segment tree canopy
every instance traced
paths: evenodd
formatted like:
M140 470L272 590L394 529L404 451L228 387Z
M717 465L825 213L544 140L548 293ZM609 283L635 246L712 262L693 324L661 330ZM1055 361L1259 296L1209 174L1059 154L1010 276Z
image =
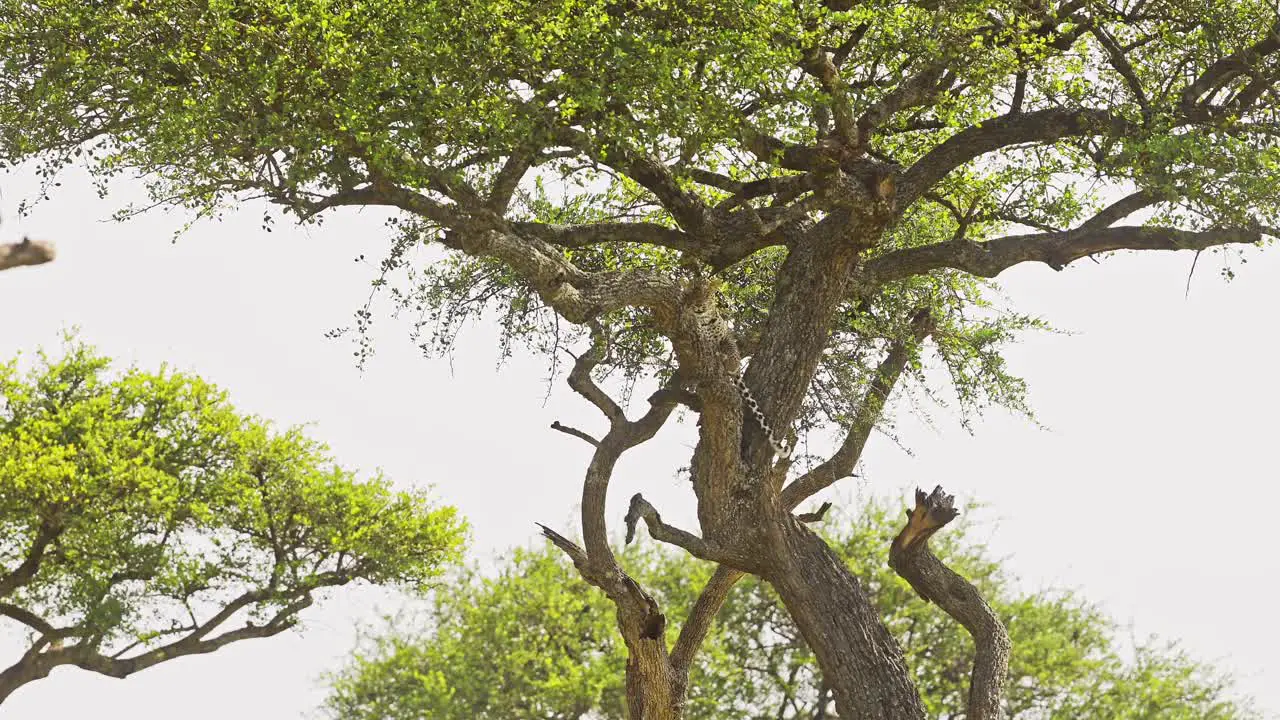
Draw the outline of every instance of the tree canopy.
M1060 268L1125 249L1241 252L1278 235L1280 19L1271 0L462 0L0 0L0 161L37 163L45 176L80 161L104 183L123 172L143 175L155 202L214 216L230 203L257 196L306 221L343 206L396 208L383 270L407 274L391 295L423 317L427 349L449 347L461 317L496 310L507 338L552 355L568 344L580 352L568 382L608 421L604 435L559 426L595 448L583 485L581 545L547 529L587 581L611 598L628 651L628 704L633 717L679 718L693 659L728 588L746 573L762 578L776 591L814 652L843 717L886 720L926 715L906 657L855 576L793 510L852 471L889 398L903 380L936 397L954 396L967 416L993 403L1026 412L1025 385L1007 372L1000 347L1039 321L1005 307L989 280L1021 262ZM673 644L666 640L667 613L613 554L604 510L612 468L626 451L654 436L678 405L698 414L700 438L689 462L699 532L672 526L639 494L625 520L631 536L642 520L652 538L720 564ZM960 512L941 488L925 493L890 549L894 569L965 628L977 643L965 716L982 720L998 714L1009 657L1009 633L976 589L930 553L927 541ZM643 417L633 421L597 381L608 374L659 387ZM814 458L790 457L795 437L820 425L842 429L837 446ZM426 243L447 251L425 263L412 250ZM943 368L951 383L932 382L928 367Z
M535 717L563 720L626 718L622 673L627 651L614 632L607 599L593 593L555 550L516 550L490 575L472 568L432 592L424 613L392 616L383 628L367 636L359 654L334 676L326 710L336 720L394 720ZM1241 720L1257 717L1246 703L1234 698L1225 677L1169 645L1149 641L1132 648L1107 616L1072 592L1023 593L966 527L946 537L936 551L978 586L1009 627L1013 642L1008 693L1002 705L1007 720L1057 720L1158 717L1173 720ZM753 578L736 586L717 617L716 626L694 664L686 717L692 720L795 720L830 717L830 692L792 620L767 586ZM872 593L878 610L906 651L931 718L950 718L964 696L974 645L952 631L946 614L913 600L914 591L878 559L897 528L887 504L876 502L857 509L856 519L828 520L826 537ZM712 569L682 554L632 546L619 557L677 618L687 614Z
M325 589L361 582L425 587L457 558L465 529L452 508L432 505L423 492L395 492L384 478L363 479L335 464L325 448L296 429L279 431L263 420L236 412L220 389L196 377L170 370L110 372L108 360L77 341L59 359L41 353L29 371L21 372L15 359L0 366L0 627L25 630L28 646L15 663L0 671L0 701L27 683L46 677L55 668L67 665L121 678L172 658L212 652L232 642L275 635L291 628Z

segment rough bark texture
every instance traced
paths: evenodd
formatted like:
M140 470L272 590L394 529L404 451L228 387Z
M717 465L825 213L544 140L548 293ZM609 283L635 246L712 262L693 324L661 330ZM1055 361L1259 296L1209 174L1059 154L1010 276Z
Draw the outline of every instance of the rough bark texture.
M857 720L917 720L925 717L925 712L898 644L881 621L866 591L830 547L819 537L794 520L785 534L785 544L776 560L779 569L764 576L777 592L818 660L824 681L834 691L839 717Z
M48 677L56 665L38 653L34 654L29 653L21 661L0 672L0 705L24 685Z

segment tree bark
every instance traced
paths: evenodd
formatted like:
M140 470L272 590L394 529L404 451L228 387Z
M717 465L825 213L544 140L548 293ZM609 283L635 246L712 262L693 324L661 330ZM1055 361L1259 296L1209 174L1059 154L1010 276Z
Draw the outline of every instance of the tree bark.
M765 579L773 586L817 658L824 680L833 691L839 716L843 720L923 720L925 712L900 648L885 626L866 592L852 573L824 541L796 520L784 519L783 542Z
M684 678L677 677L666 655L657 646L666 642L663 638L641 640L629 648L629 655L626 667L626 680L628 716L632 720L680 720L683 714L686 685ZM646 644L655 646L651 648L640 647Z
M0 672L0 706L4 703L11 695L23 686L29 683L46 678L58 663L51 662L49 658L38 653L33 655L29 653L15 664Z
M916 490L916 506L908 515L908 521L890 547L890 564L899 575L906 579L925 601L935 603L970 632L975 644L975 653L965 720L996 720L1000 718L1011 647L1010 638L1000 618L982 597L977 588L945 565L928 549L928 539L957 516L953 496L946 494L939 485L929 494Z

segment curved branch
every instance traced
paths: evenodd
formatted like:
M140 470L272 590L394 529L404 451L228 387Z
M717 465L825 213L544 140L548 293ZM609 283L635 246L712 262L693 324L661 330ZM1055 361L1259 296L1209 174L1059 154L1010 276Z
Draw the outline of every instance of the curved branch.
M1000 116L963 129L932 149L906 171L897 188L898 208L905 208L944 177L957 168L981 156L1011 145L1051 142L1062 138L1095 135L1123 135L1133 130L1132 124L1109 110L1087 108L1077 109L1056 108Z
M1184 107L1193 105L1209 92L1222 86L1240 75L1251 73L1265 57L1280 51L1280 21L1277 21L1260 41L1235 53L1221 58L1209 65L1199 77L1182 91L1180 100Z
M958 515L953 496L945 494L940 486L927 495L918 488L915 495L916 506L909 514L907 523L890 546L890 566L906 580L926 602L933 602L964 627L975 640L975 652L966 717L970 720L998 720L1007 674L1011 643L1006 629L1000 619L973 585L943 564L928 548L928 538Z
M1096 254L1121 250L1202 250L1226 244L1254 244L1261 241L1262 233L1255 229L1227 229L1191 231L1167 227L1122 226L1092 230L1084 227L1072 231L1008 236L983 242L959 240L894 251L868 261L863 269L864 279L875 286L945 268L951 268L984 277L994 277L1010 267L1025 262L1041 262L1059 271L1073 261Z
M585 133L571 128L558 128L557 139L563 145L574 148L603 165L611 167L628 176L651 193L684 230L695 233L701 230L705 222L707 207L697 195L682 188L668 167L655 158L621 144L611 144L602 148L608 155L602 155L592 138Z
M10 572L0 577L0 598L5 598L31 581L39 570L44 558L44 554L49 545L61 534L62 530L56 523L46 520L38 529L21 564Z
M69 633L60 631L42 617L22 607L8 603L0 602L0 616L7 617L27 626L43 637L52 637L65 636Z
M628 544L633 541L638 522L643 519L651 537L658 541L678 546L698 558L717 562L721 561L720 556L712 550L702 538L664 522L657 511L640 493L636 493L631 499L628 511L625 517L627 531L626 540Z
M608 339L603 328L599 323L590 322L592 346L577 358L567 380L570 387L604 414L614 426L627 421L622 408L591 379L591 373L605 357L608 352Z

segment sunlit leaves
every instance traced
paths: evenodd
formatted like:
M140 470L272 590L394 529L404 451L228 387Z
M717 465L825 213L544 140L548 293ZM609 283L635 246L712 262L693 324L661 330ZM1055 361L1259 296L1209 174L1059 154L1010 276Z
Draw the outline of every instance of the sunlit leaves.
M492 578L472 571L433 592L431 608L420 617L396 617L369 639L354 660L333 677L327 709L332 717L347 720L415 720L419 718L504 718L516 716L624 718L624 648L615 630L609 601L589 587L554 547L503 558ZM1133 662L1116 626L1096 609L1072 593L1022 593L982 546L965 538L963 525L933 541L952 566L975 581L1007 624L1014 642L1006 710L1009 720L1073 720L1080 717L1240 720L1257 717L1233 696L1230 683L1211 668L1193 661L1169 645L1141 644ZM685 716L691 720L816 718L821 681L813 658L788 615L767 585L748 577L731 592L693 666ZM923 602L881 559L900 516L880 504L859 508L860 518L831 532L828 539L869 590L889 628L902 643L931 717L943 718L964 704L973 652L972 642L943 611ZM684 618L712 567L683 555L632 545L620 560L660 601L669 618ZM666 640L672 641L680 628L669 627Z
M452 508L434 506L422 492L395 492L383 478L364 480L335 464L326 448L295 430L278 431L265 421L236 412L222 391L195 376L170 370L111 372L108 361L83 343L71 342L61 358L40 354L26 371L13 361L0 368L0 580L13 585L3 596L96 648L149 643L182 634L236 596L258 593L246 609L264 621L319 588L361 581L422 586L456 558L465 528ZM16 570L30 561L38 570L28 578Z

